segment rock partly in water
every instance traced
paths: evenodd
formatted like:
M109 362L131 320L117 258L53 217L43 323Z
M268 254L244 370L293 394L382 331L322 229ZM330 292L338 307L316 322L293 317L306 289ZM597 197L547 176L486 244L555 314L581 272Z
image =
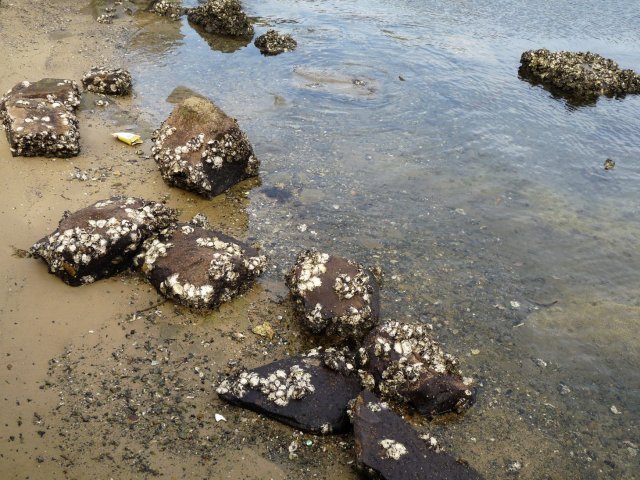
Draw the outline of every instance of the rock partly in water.
M308 249L298 255L296 263L286 279L292 297L296 305L297 312L304 326L314 334L324 333L349 341L360 341L379 321L379 290L377 282L371 273L361 265L351 260Z
M278 33L274 30L269 30L267 33L260 36L255 40L254 45L265 55L274 55L295 50L297 46L297 42L291 35Z
M136 259L136 263L150 281L162 295L176 302L192 308L214 308L238 295L247 289L264 270L266 266L266 257L260 254L253 248L231 237L194 222L178 224L163 234L145 241L142 252Z
M179 20L181 16L187 12L187 9L183 8L179 1L175 2L167 0L154 0L148 9L149 11L161 16L163 16L175 21Z
M420 323L404 323L390 320L372 331L366 339L359 353L360 374L364 385L379 392L382 396L410 404L421 413L429 417L450 412L460 413L472 406L475 400L475 391L470 385L472 380L463 378L458 368L458 361L451 355L443 352L439 344L430 338L428 326Z
M80 102L80 92L77 84L71 80L46 78L36 82L23 81L12 88L0 100L0 118L5 128L8 142L13 156L40 156L65 158L78 155L80 150L79 141L80 137L78 121L75 115L75 110Z
M217 389L219 396L227 402L250 409L306 432L319 434L342 433L351 427L347 413L347 404L356 397L361 390L358 380L354 377L347 377L324 366L322 359L316 356L287 358L249 371L243 371L222 382Z
M175 221L176 215L174 211L161 203L130 197L112 197L72 213L65 213L56 230L33 245L30 250L34 257L40 257L48 264L50 273L54 274L70 285L77 286L93 282L110 276L131 266L133 259L144 240Z
M152 151L156 162L164 179L168 184L195 192L207 198L220 194L244 179L257 175L259 163L248 140L234 119L229 117L209 100L191 96L175 108L172 113L154 133Z
M202 27L206 32L221 35L245 37L251 37L254 33L254 29L243 10L239 0L208 0L205 4L192 8L188 12L188 17L189 21Z
M478 480L482 478L475 470L445 453L438 453L431 449L412 427L396 414L383 402L370 392L365 390L357 398L352 409L357 465L368 478L391 480Z
M629 69L623 70L612 60L590 52L569 52L565 51L553 52L545 49L527 51L522 54L519 72L522 77L534 83L541 83L554 91L568 96L577 100L591 101L602 95L614 97L640 93L640 76Z
M111 95L127 95L131 92L132 80L130 73L126 70L122 69L111 69L103 67L93 67L90 71L85 74L82 79L82 83L85 89L95 93Z

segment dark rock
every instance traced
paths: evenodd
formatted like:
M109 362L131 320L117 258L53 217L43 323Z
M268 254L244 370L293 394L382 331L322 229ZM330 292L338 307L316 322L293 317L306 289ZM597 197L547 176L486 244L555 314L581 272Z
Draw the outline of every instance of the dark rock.
M127 95L131 92L132 82L131 76L128 71L121 69L110 69L103 67L93 67L90 71L85 74L82 79L82 83L86 90L96 93L111 95Z
M26 81L17 84L0 99L0 118L5 128L8 142L13 156L28 156L69 157L77 155L80 150L79 140L80 136L78 122L74 112L80 101L80 92L76 83L70 80L48 78L33 83Z
M188 11L188 18L190 22L200 26L207 32L221 35L236 36L253 36L254 29L242 8L239 0L209 0L204 4L193 8Z
M302 323L313 333L323 333L343 339L359 341L379 322L379 290L378 285L372 274L356 262L312 250L308 250L299 254L292 270L288 275L286 280Z
M346 377L324 366L321 358L315 356L287 358L249 371L244 371L222 382L216 390L224 401L264 414L281 422L307 432L319 434L340 433L350 428L349 418L346 412L348 402L354 399L361 390L358 380L353 377Z
M475 401L475 390L469 386L472 380L463 378L458 368L458 362L452 355L444 353L439 344L429 337L429 326L418 323L403 323L390 320L372 331L365 340L360 352L360 364L364 370L360 372L364 385L379 392L382 396L409 403L421 413L429 417L449 412L461 413L469 408Z
M112 275L131 266L133 258L144 240L154 233L168 226L175 218L175 212L162 204L137 198L113 197L107 200L101 200L90 206L73 213L66 213L54 232L33 245L31 249L32 256L42 258L49 266L49 272L58 276L69 285L76 286L89 283Z
M235 184L247 178L257 175L259 163L248 140L239 127L236 121L228 116L210 101L192 96L176 107L172 113L154 133L152 151L156 162L165 181L171 185L195 192L209 198L223 192Z
M149 11L161 16L164 16L174 21L179 20L182 15L186 14L187 10L181 6L180 1L172 2L168 0L154 0L148 9Z
M483 477L467 465L458 461L448 454L438 453L430 449L413 428L370 392L365 390L357 398L352 408L357 464L369 478L389 480L479 480Z
M640 76L631 70L621 70L615 61L590 52L551 52L545 49L527 51L522 54L519 72L521 77L534 83L541 83L554 91L574 99L587 101L595 99L601 95L616 97L640 93Z
M274 55L295 50L297 46L297 42L291 35L278 33L274 30L269 30L267 33L260 36L255 40L254 45L265 55Z
M159 237L148 239L143 246L143 251L136 259L136 263L156 289L164 296L176 302L192 308L214 308L245 291L262 272L266 266L266 257L261 255L254 249L235 239L215 230L191 223L174 225L170 231Z

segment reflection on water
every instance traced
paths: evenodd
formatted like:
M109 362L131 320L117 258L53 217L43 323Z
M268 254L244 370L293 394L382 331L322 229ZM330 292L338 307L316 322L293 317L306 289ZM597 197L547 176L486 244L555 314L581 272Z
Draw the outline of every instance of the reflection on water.
M158 126L182 91L194 90L214 100L245 128L261 161L261 187L241 186L234 195L245 195L248 234L262 243L275 268L266 274L267 281L278 281L299 248L316 247L382 265L387 274L383 306L384 316L433 322L438 338L461 355L465 371L474 375L480 387L479 404L461 421L438 423L432 427L450 451L468 460L490 478L510 478L509 465L518 460L523 466L519 478L633 478L640 475L637 460L640 402L637 334L640 258L637 253L640 236L640 132L637 127L640 96L601 100L587 108L575 108L517 77L521 52L533 48L591 50L617 60L621 67L640 70L637 23L631 16L632 2L590 2L503 1L455 2L396 0L316 1L246 0L248 14L258 18L256 36L273 24L298 40L298 50L266 59L248 42L233 51L210 45L189 24L136 15L140 29L128 53L139 105ZM606 157L616 160L616 169L606 172L601 167ZM215 199L210 206L217 209L225 200Z

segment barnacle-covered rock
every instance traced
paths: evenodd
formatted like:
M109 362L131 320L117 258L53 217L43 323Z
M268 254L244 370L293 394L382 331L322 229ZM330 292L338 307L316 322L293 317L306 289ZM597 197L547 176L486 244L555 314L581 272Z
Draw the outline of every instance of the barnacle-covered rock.
M371 392L364 390L357 398L352 408L355 440L356 461L359 468L369 478L391 480L478 480L482 478L475 470L447 454L434 451L409 424L391 410L388 405Z
M612 60L590 52L569 52L565 51L551 52L545 49L527 51L522 54L519 72L522 77L535 83L540 83L557 92L565 94L573 99L592 100L601 95L615 97L640 93L640 76L629 69L623 70Z
M149 6L148 10L158 15L166 17L174 21L180 20L180 17L186 13L186 9L182 7L180 1L160 0L156 0Z
M409 403L421 413L429 417L448 412L460 413L468 409L475 401L475 392L469 379L463 378L459 370L457 359L451 355L443 352L439 344L429 337L430 328L426 324L389 321L370 332L359 352L359 362L362 367L361 378L368 379L382 396Z
M266 266L266 257L260 254L254 249L237 240L222 233L203 226L197 222L177 224L171 230L160 236L145 240L142 253L136 258L136 263L150 281L162 295L178 303L194 308L214 308L245 291L262 272Z
M222 35L232 36L251 37L254 33L253 27L243 10L239 0L208 0L205 4L192 8L188 12L188 18L190 22L200 26L207 32Z
M217 389L219 396L227 402L253 410L304 431L318 434L341 433L349 428L349 420L346 412L348 402L355 398L361 390L359 383L355 377L346 377L324 366L321 358L312 356L288 358L248 371L243 371L221 382Z
M235 184L247 178L257 175L259 163L248 140L236 122L210 101L197 97L190 97L176 107L160 128L154 132L152 151L164 180L171 185L195 192L205 197L210 197L220 194Z
M36 82L24 81L16 85L0 99L0 118L5 128L8 142L13 156L28 156L69 157L77 155L80 150L79 140L80 136L78 122L74 112L80 102L80 92L76 83L71 80L46 78Z
M112 275L131 266L134 257L143 241L153 234L166 227L176 219L175 212L161 203L130 197L112 197L108 199L99 201L90 206L72 213L67 212L60 222L56 230L33 245L30 250L34 257L40 257L48 264L50 272L58 276L69 285L76 286L93 282Z
M127 95L131 92L132 82L131 75L127 70L121 69L111 69L101 66L92 68L82 77L82 83L85 89L95 93L111 95Z
M297 46L297 42L291 35L285 34L281 34L274 30L268 30L266 33L256 38L254 45L265 55L274 55L295 50Z
M286 280L302 323L314 334L324 333L347 340L360 341L379 321L379 290L377 282L371 273L361 265L353 261L313 250L308 250L299 254L292 270L287 276Z

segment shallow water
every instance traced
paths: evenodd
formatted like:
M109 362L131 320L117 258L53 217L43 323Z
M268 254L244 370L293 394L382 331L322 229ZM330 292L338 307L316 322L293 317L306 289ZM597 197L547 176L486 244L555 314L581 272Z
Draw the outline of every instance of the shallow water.
M640 391L638 323L640 316L640 256L636 253L640 237L640 131L637 127L640 96L617 99L602 98L595 104L576 107L517 77L520 53L533 48L591 50L617 60L622 67L640 70L638 15L631 2L461 1L244 1L260 35L270 26L293 35L299 43L296 52L264 58L253 45L201 37L185 20L172 24L144 14L137 15L140 29L127 54L136 80L137 103L152 122L159 123L173 107L165 100L176 86L184 86L213 99L237 120L247 132L262 162L260 184L248 192L248 235L262 243L276 267L269 275L276 280L301 247L314 247L381 264L387 273L383 312L389 317L416 318L436 323L440 339L461 355L481 386L478 407L455 425L438 424L439 434L450 441L451 448L494 479L512 474L507 467L516 460L523 465L520 475L529 478L633 478L640 475L637 456ZM617 160L616 169L605 172L602 164L607 157Z

